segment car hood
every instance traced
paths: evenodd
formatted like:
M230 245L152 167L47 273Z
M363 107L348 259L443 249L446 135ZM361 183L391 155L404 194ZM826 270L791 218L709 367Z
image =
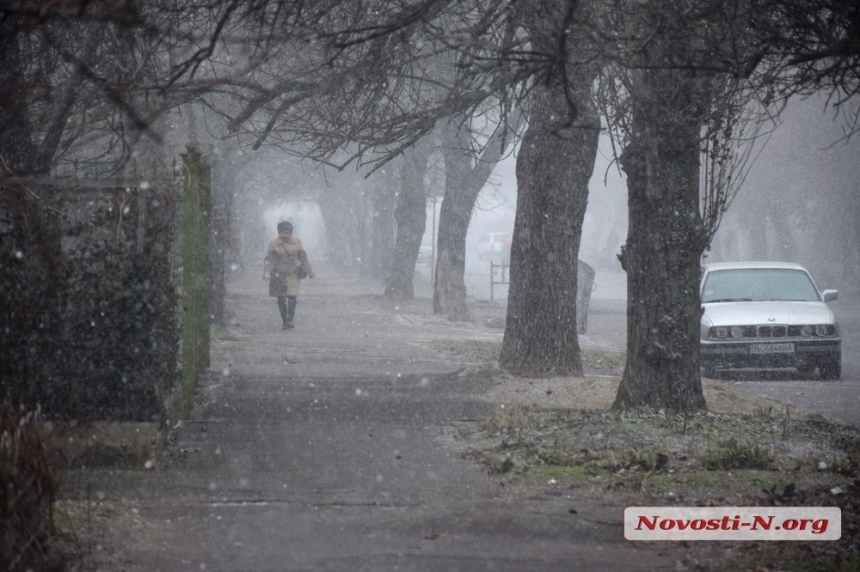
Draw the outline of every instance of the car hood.
M702 317L703 323L714 326L773 324L786 325L809 325L835 323L834 315L830 308L822 302L800 302L774 301L772 302L731 302L703 304L705 311Z

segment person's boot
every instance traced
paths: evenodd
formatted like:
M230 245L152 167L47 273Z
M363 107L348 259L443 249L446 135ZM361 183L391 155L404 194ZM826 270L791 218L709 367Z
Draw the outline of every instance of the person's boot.
M277 301L280 314L282 318L282 329L284 330L289 329L288 322L288 311L286 302L285 298L279 297Z
M294 329L294 318L297 302L296 298L288 298L288 305L286 325L286 329Z

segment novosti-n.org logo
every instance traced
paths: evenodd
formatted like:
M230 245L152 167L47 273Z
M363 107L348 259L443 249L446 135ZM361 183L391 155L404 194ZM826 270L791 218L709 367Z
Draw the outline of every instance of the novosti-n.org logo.
M699 540L778 541L832 541L841 538L841 509L837 507L627 507L624 512L624 535L627 540L658 540L681 541Z

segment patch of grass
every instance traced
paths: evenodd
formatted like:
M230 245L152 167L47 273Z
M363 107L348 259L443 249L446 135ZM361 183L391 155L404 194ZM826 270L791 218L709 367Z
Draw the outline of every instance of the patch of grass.
M531 424L532 409L528 406L516 405L511 405L507 406L501 405L494 409L492 413L481 421L481 429L492 434L514 434L519 432Z
M676 481L672 476L664 474L647 474L643 480L643 484L660 489L666 489L676 485Z
M687 476L686 478L686 482L691 485L696 486L701 486L705 487L713 485L716 481L715 477L711 475L699 473L695 473Z
M582 361L584 366L616 366L623 367L626 363L626 353L593 349L586 349L581 352Z
M585 467L591 471L607 472L614 473L622 470L631 472L644 471L651 473L665 467L668 463L669 458L666 454L654 448L642 449L635 449L631 448L619 453L609 450L603 452L599 458L591 459L584 463Z
M666 454L654 448L646 449L631 449L626 452L627 460L627 467L638 467L646 470L652 472L662 468L668 464L669 458Z
M589 460L582 465L584 473L589 475L612 474L617 471L617 465L615 459L610 455L609 459L602 458Z
M747 476L748 482L754 486L760 487L763 490L783 490L790 482L779 476L770 475L758 473L753 473Z
M775 414L773 407L769 405L768 407L759 406L755 407L754 416L759 418L768 419L768 420L774 418Z
M621 411L542 409L539 405L507 406L498 408L484 425L495 430L491 436L476 430L476 441L491 448L501 458L510 458L513 468L503 478L541 493L552 479L572 497L623 499L626 504L642 504L662 496L682 499L686 506L703 506L716 503L743 506L764 506L759 503L817 507L824 499L842 506L843 514L854 512L853 485L860 468L860 431L819 417L790 417L780 406L764 407L751 414L697 412L686 417L645 409ZM856 538L853 525L838 543L811 543L804 558L775 558L758 549L769 543L750 544L736 550L712 570L814 570L860 570ZM836 556L837 551L851 552L852 556Z
M699 460L704 468L711 470L750 469L765 469L769 467L771 462L770 454L767 450L756 445L741 443L734 439L729 439L728 441L724 441L718 449L710 449L700 456Z
M856 458L860 458L860 434L853 430L846 431L844 430L836 430L831 433L831 442L834 447L846 453L850 456Z
M547 450L545 451L537 451L533 457L534 462L544 465L555 466L564 466L567 464L565 459L561 452L554 450Z

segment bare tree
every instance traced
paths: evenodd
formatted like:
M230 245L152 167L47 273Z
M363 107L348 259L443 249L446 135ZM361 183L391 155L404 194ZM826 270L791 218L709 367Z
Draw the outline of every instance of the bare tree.
M829 104L844 111L843 116L850 135L860 127L860 46L857 39L860 34L860 7L856 3L837 0L769 0L755 3L750 18L750 27L756 40L755 51L777 61L784 75L775 86L781 96L822 92L830 95Z
M403 177L394 212L398 227L385 292L394 297L412 297L414 266L424 228L425 201L418 163L425 161L431 150L429 139L450 116L468 118L494 98L493 76L469 71L477 50L458 61L456 47L448 43L459 36L466 37L489 26L481 21L481 3L412 2L378 3L379 11L355 10L352 5L341 5L328 11L316 27L312 41L287 48L272 46L248 81L223 86L241 105L220 106L233 132L253 139L253 146L274 145L301 156L343 169L350 163L373 172L403 154L398 166ZM452 218L450 208L457 203L453 196L441 210L440 235L444 248L437 284L446 291L441 295L437 289L437 311L449 314L452 307L463 309L465 302L463 275L465 231L474 201L463 205L465 212ZM459 246L449 242L449 224L457 219L464 223L457 232ZM488 153L477 166L485 181L492 168ZM456 182L453 155L449 155L451 188L460 189L464 183ZM452 247L461 252L460 270L448 263ZM477 194L482 184L471 172L470 193ZM469 145L469 158L475 146Z
M2 177L47 174L56 157L66 152L73 142L78 142L94 133L115 135L144 121L130 104L127 90L122 86L133 83L140 69L134 60L135 52L128 49L140 25L139 13L133 5L125 5L120 9L113 9L103 2L83 2L66 6L54 6L33 1L10 4L6 2L0 9L0 130L0 155L3 159ZM105 143L101 153L113 146ZM98 152L91 158L100 160Z
M118 172L129 159L139 137L159 137L151 127L160 115L195 96L195 92L172 87L180 77L191 77L211 52L200 48L208 32L237 8L194 0L131 0L119 4L105 0L73 0L66 2L26 1L0 4L0 75L0 154L5 160L2 176L44 174L53 168L70 175L74 166L88 176ZM204 32L194 33L194 25Z
M449 118L476 118L493 99L502 110L517 86L527 86L520 94L529 101L530 131L519 160L520 203L515 240L508 326L501 363L514 371L537 375L582 371L575 325L578 246L600 126L591 96L591 85L597 69L581 45L587 36L571 34L575 24L586 18L579 3L562 0L553 3L403 2L373 4L379 11L356 11L344 5L326 12L306 45L287 49L268 44L274 57L263 59L251 80L224 84L242 107L223 110L235 132L254 137L255 145L281 145L293 152L329 163L343 151L348 153L346 161L377 168L415 146ZM472 202L453 195L441 214L444 228L451 221L450 232L440 227L440 256L435 289L436 309L460 316L464 300L459 258L469 213ZM413 200L418 179L401 191L397 210L398 236L387 292L391 295L412 295L409 287L423 219L423 201ZM464 188L463 198L475 192L477 184L454 174L468 171L448 153L452 188ZM451 51L456 52L457 73L432 73L447 62ZM491 163L476 163L470 177Z
M513 114L498 124L489 138L479 145L481 153L475 153L470 135L473 130L468 127L469 117L451 118L443 128L442 147L445 164L445 193L440 210L439 223L438 250L434 283L434 312L453 320L469 320L470 316L466 303L465 272L465 241L469 223L479 194L497 163L516 139L515 135L522 113L516 109Z
M424 183L424 179L431 150L430 142L426 139L422 139L409 151L404 153L400 167L400 179L399 194L395 209L396 235L391 267L386 278L385 293L387 297L402 299L410 299L414 297L413 279L415 266L426 224L426 212L427 194Z
M509 290L506 329L499 365L517 374L530 376L581 375L582 367L576 324L578 253L588 194L588 182L592 173L598 145L599 119L590 88L598 70L585 56L584 37L573 33L575 23L585 20L585 12L578 3L556 2L529 6L522 16L532 51L543 59L544 67L534 75L534 84L530 95L529 126L521 144L517 165L518 199L511 255L511 282Z
M629 237L619 256L628 278L627 363L614 407L654 406L686 411L703 407L699 359L699 321L701 309L698 291L700 259L748 169L756 133L770 116L775 72L748 43L748 12L719 2L701 2L682 8L657 0L632 4L614 3L603 13L604 55L613 64L605 77L603 93L612 93L611 104L603 107L620 150L619 161L628 178Z

